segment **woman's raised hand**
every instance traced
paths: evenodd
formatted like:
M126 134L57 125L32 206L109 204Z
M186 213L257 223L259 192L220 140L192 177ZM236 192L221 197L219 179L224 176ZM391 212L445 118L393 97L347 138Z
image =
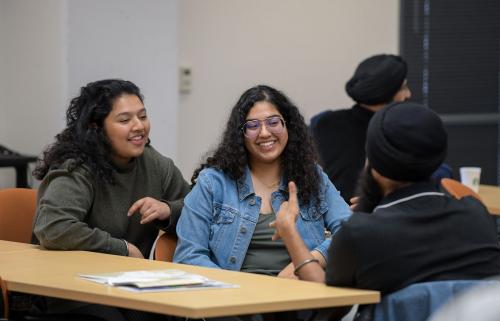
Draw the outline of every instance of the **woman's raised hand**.
M299 214L299 208L297 194L297 188L294 182L290 181L288 185L289 193L289 200L282 203L280 208L276 216L276 220L270 223L270 227L275 227L275 232L271 240L277 240L283 237L290 232L296 231L295 223Z

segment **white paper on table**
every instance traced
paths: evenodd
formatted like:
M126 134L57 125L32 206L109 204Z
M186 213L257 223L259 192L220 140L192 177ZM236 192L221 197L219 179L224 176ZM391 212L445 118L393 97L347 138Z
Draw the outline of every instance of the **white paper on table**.
M123 289L136 292L148 292L171 291L191 290L209 288L233 288L239 286L209 279L200 275L185 272L180 270L172 269L164 270L152 270L130 271L116 272L97 274L77 274L83 279L112 286L117 286Z

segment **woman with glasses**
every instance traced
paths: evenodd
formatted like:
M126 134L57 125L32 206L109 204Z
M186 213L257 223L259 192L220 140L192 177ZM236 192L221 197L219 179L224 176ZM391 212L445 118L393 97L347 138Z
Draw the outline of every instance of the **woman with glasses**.
M269 224L274 221L282 203L288 199L288 183L294 181L298 189L298 199L300 206L300 217L297 221L297 227L303 240L311 253L310 262L325 267L330 240L325 237L325 230L335 233L342 221L350 215L350 210L328 178L317 165L314 151L306 124L298 109L285 95L273 88L260 85L247 90L240 98L232 110L221 141L212 156L195 171L192 180L193 188L186 198L182 214L177 227L178 243L174 258L174 262L240 271L259 273L296 279L293 264L282 240L273 240L274 229Z

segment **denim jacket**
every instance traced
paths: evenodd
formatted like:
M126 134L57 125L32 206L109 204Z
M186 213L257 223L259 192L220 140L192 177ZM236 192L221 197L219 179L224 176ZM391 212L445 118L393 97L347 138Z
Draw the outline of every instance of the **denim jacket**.
M249 168L239 180L235 181L219 170L212 168L208 168L201 171L196 184L184 200L184 207L177 228L178 242L174 257L174 262L239 271L243 262L259 216L261 204L261 198L255 195ZM309 250L317 250L326 258L329 245L331 240L325 238L325 228L333 233L339 228L342 221L347 219L351 213L348 206L325 174L318 167L322 181L319 197L320 201L319 212L314 204L300 204L300 215L297 221L297 228ZM282 178L278 191L272 192L271 201L273 211L277 214L283 201L287 200L288 195L286 185Z

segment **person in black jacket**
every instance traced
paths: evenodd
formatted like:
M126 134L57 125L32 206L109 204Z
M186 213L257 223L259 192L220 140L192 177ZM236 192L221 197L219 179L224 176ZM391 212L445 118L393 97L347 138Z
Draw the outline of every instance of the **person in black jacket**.
M375 113L368 127L366 148L367 160L358 189L360 197L354 207L354 212L348 221L344 222L332 239L326 272L308 255L296 234L295 221L298 211L294 201L294 186L290 184L290 201L283 204L277 215L275 238L281 237L291 255L296 273L301 279L320 282L325 282L329 285L377 290L385 294L393 292L415 283L444 280L472 280L486 278L500 273L500 247L498 243L494 218L481 202L471 196L457 199L449 195L430 177L445 159L447 146L447 135L442 122L438 115L428 108L421 105L410 103L396 103L387 106Z
M310 128L313 139L320 157L320 163L329 177L341 194L347 204L354 195L356 183L365 161L365 141L368 124L375 111L379 110L387 104L394 101L399 102L405 101L411 97L411 92L407 85L406 79L407 75L407 63L399 56L382 54L369 57L360 63L351 79L347 82L345 88L347 93L356 103L351 109L331 110L325 111L311 118Z

